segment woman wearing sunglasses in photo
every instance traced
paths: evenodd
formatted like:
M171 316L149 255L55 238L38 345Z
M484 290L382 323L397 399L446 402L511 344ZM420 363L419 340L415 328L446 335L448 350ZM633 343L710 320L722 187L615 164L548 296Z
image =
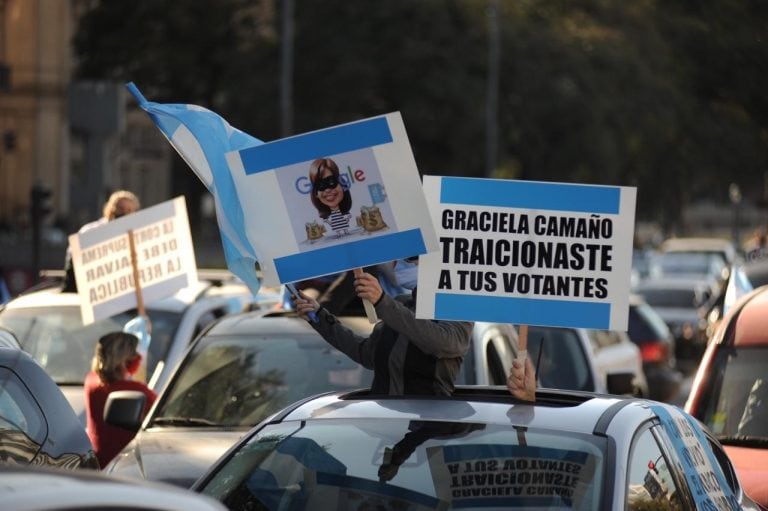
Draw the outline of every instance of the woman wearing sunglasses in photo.
M314 160L310 166L309 177L312 184L311 200L318 212L321 219L329 225L337 238L349 234L350 223L352 202L351 195L348 188L342 184L337 164L330 157Z

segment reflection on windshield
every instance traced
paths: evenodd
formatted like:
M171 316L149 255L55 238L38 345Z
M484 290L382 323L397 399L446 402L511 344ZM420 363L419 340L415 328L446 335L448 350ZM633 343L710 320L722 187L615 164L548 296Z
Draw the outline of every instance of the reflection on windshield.
M157 423L166 418L189 417L231 427L251 427L276 411L299 399L323 392L369 387L372 374L329 345L315 334L298 337L278 336L267 338L202 339L169 384L167 395L159 405L152 420Z
M57 384L82 384L85 376L89 370L97 341L103 335L109 332L122 330L125 323L134 318L136 314L129 311L83 326L80 307L66 307L7 309L0 316L0 324L14 332L24 350L30 354L46 371ZM158 361L164 359L180 322L181 314L163 311L156 311L149 309L148 313L152 324L152 339L148 356L148 374L152 373Z
M282 424L266 427L238 451L203 487L201 491L220 500L231 509L304 509L308 510L349 509L519 509L542 508L599 509L604 470L603 457L604 442L602 438L527 429L517 430L510 425L395 420L389 419L321 420L304 423L301 427Z
M746 436L768 440L768 407L764 406L768 398L768 374L765 369L768 365L768 350L761 347L747 347L720 351L713 365L717 370L712 384L701 398L701 402L710 404L701 420L717 435L721 437Z

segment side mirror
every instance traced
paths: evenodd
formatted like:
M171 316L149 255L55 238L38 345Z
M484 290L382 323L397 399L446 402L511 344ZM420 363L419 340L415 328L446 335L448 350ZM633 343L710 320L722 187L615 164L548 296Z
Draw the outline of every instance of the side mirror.
M617 372L607 374L607 390L609 394L624 395L633 395L635 390L633 382L635 375L631 372Z
M114 391L108 395L104 411L104 421L110 424L131 431L138 431L141 426L143 418L143 413L146 401L146 397L141 391L124 390L120 391Z

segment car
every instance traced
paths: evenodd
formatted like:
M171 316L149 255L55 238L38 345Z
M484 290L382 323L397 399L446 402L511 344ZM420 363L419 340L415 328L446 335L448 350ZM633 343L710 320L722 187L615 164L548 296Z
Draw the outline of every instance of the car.
M0 325L14 332L24 350L31 354L61 387L71 405L85 426L84 379L89 370L97 341L104 333L123 329L126 323L136 316L135 311L128 311L83 326L80 308L80 299L77 293L65 292L56 286L23 294L8 302L0 311ZM254 299L252 294L243 284L236 282L217 283L202 280L168 297L146 304L146 311L151 321L152 335L147 360L148 385L157 391L163 387L192 339L207 325L219 317L241 310Z
M692 278L709 279L720 281L727 279L729 267L720 255L714 253L694 252L658 252L651 257L649 264L648 278L657 278L674 279L681 278L688 279Z
M727 278L727 274L728 268L741 262L741 257L739 251L733 241L724 238L712 237L679 237L677 238L669 238L663 241L659 247L659 252L667 254L677 254L683 256L693 256L693 260L703 261L697 257L700 255L716 256L718 260L719 271L722 278Z
M720 444L698 422L677 407L644 399L539 389L534 403L515 400L503 386L460 386L452 396L372 396L366 391L328 393L299 401L267 419L240 438L191 488L223 503L231 509L301 509L305 510L430 509L759 509L744 493Z
M138 432L136 437L105 469L106 473L165 482L189 487L204 470L248 429L289 403L325 391L369 387L372 380L372 372L365 369L331 346L293 311L254 311L229 316L218 321L200 335L190 347L157 404L145 420L141 419L142 395L129 393L115 395L107 405L107 421ZM474 326L470 351L465 358L458 381L465 384L504 384L517 351L517 333L512 325L478 322ZM373 326L365 316L343 316L339 319L361 336L369 335ZM218 400L219 395L230 396L229 401Z
M293 312L274 312L253 311L225 317L210 326L189 347L165 389L161 391L154 407L142 422L143 395L129 393L123 402L118 401L121 395L113 396L106 406L106 421L138 432L134 439L103 471L110 474L164 482L188 488L206 468L245 432L265 418L290 403L320 392L368 387L373 374L327 343L302 319ZM360 335L368 335L373 327L366 317L341 317L340 320ZM126 406L134 413L125 415L122 411ZM138 408L127 406L138 399Z
M107 476L97 471L58 471L18 467L0 467L0 497L3 509L18 511L122 510L127 511L226 511L226 507L212 498L172 486L154 483L138 483L137 481Z
M768 390L768 286L762 286L741 298L729 310L710 341L697 371L684 409L705 424L725 447L725 451L732 460L746 491L756 501L768 509Z
M654 400L669 402L675 399L680 391L682 384L682 373L676 369L675 350L675 339L662 317L640 295L632 294L629 301L628 334L633 343L639 347L642 360L643 371L647 379L649 390L649 397Z
M539 385L549 388L590 391L600 393L648 395L648 384L643 372L640 351L624 332L570 327L528 326L528 352L536 368Z
M83 427L60 389L47 373L30 355L15 347L0 347L0 466L12 465L17 466L55 467L65 469L98 469L98 463L91 443Z
M697 367L706 344L707 320L704 312L712 301L717 299L720 289L714 281L697 278L680 278L676 279L658 278L649 278L634 287L633 292L643 297L665 322L675 338L675 352L676 366L685 374L691 374Z

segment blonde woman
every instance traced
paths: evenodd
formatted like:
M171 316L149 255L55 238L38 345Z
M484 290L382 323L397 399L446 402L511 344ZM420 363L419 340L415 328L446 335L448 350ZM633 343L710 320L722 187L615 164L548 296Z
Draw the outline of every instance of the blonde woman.
M104 420L104 410L108 395L116 390L134 390L143 392L146 396L145 415L158 395L145 384L131 379L140 366L142 356L137 352L138 338L132 334L118 331L105 334L98 340L92 362L91 370L86 377L84 385L87 425L87 432L92 443L102 469L134 438L135 432L108 424Z

